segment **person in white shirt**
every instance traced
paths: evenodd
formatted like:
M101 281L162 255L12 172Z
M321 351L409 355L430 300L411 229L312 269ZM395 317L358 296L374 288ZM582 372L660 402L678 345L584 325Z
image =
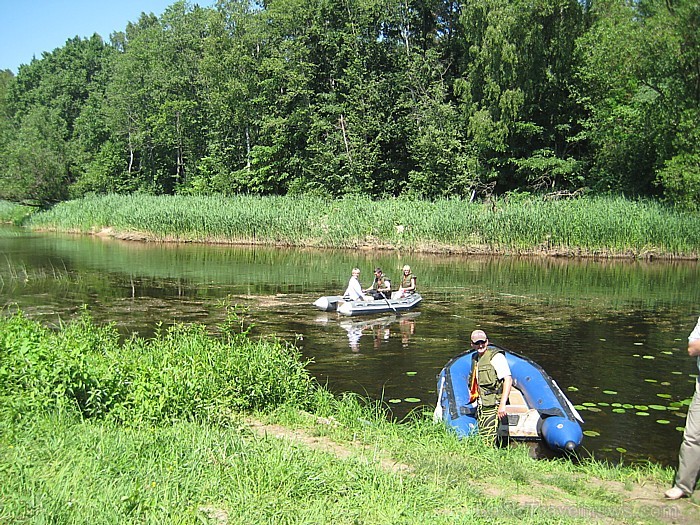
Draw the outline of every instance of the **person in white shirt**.
M476 351L472 363L472 370L469 380L469 385L472 401L477 401L477 417L479 434L486 443L493 444L497 438L498 427L501 420L506 417L506 406L512 386L512 379L511 372L504 353L495 347L490 347L487 335L481 330L474 330L471 334L471 345Z
M665 498L673 500L688 497L693 493L700 475L700 374L695 383L695 391L687 413L686 421L683 438L679 453L679 466L675 477L674 486L665 492ZM688 338L688 354L692 357L696 357L698 369L700 373L700 317L695 327Z
M348 286L346 290L343 295L347 299L352 301L357 300L364 300L365 298L361 285L359 281L360 269L356 268L353 268L351 276L349 280Z

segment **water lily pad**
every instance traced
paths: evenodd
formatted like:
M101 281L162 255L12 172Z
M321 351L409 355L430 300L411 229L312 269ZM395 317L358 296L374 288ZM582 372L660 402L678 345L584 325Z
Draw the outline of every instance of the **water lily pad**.
M572 391L575 392L580 390L576 387L574 386L570 386L566 389L569 391Z
M639 411L641 411L643 412L648 410L648 406L644 405L634 405L634 408Z
M574 408L579 411L588 409L588 408L582 405L574 405Z
M633 344L636 346L641 346L645 343L641 342L634 342Z
M588 407L588 411L593 412L601 412L601 409L596 407Z
M670 421L668 420L660 419L656 421L659 424L663 424L665 425L670 423Z
M617 413L626 413L626 410L623 408L614 408L612 411L612 412Z
M634 405L627 403L626 403L622 405L623 408L630 409L634 408Z
M622 407L622 404L618 402L616 402L611 404L612 407Z
M655 379L653 379L648 378L644 380L646 381L645 382L651 383L655 383L659 382Z
M604 402L600 402L599 401L598 406L607 407L611 406L610 405L609 403Z
M605 338L600 338L599 340L603 342L605 342L608 340Z
M406 372L406 375L409 376L413 376L417 375L417 372L413 371L410 371Z
M583 434L589 437L596 437L600 436L600 433L596 431L592 430L586 430L582 432L584 433Z
M621 447L616 447L616 451L621 453L625 453L628 451L625 448Z
M640 416L647 416L651 415L647 412L641 411L638 412L637 411L635 415Z
M618 392L613 390L603 390L603 393L609 395L614 395L618 394Z
M666 410L666 407L661 405L652 404L648 406L650 407L648 408L655 410L662 411Z
M671 384L671 383L667 381L664 381L660 383L660 385L665 386L670 386Z
M422 401L418 398L412 397L406 397L408 398L404 398L404 401L411 403L416 403Z
M676 375L681 375L684 373L680 371L672 371L671 374Z
M667 355L671 355L674 353L670 351L663 351L660 353Z
M400 399L391 399L387 402L394 404L397 404L402 402L402 400Z
M682 432L684 432L684 427L675 427L675 430Z
M666 399L670 399L672 396L670 394L664 393L656 393L657 397L663 398Z
M595 407L596 405L596 403L590 402L585 402L584 401L583 406L588 407Z
M655 357L651 355L644 355L643 358L644 359L652 360L656 358Z
M640 357L640 354L633 354L633 357Z

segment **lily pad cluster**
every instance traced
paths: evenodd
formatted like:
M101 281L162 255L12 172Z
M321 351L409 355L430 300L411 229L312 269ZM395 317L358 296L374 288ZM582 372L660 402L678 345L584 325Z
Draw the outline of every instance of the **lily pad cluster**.
M417 403L421 402L421 399L416 397L407 397L403 399L397 398L389 399L388 402L392 404L398 404L403 402L410 403ZM408 376L414 376L418 375L416 371L407 371L405 374Z
M674 397L668 393L660 392L655 394L658 399L656 403L652 402L645 404L623 403L625 402L589 401L574 406L578 411L600 412L609 410L612 414L630 414L640 417L653 418L658 425L671 425L674 417L685 418L687 408L690 404L690 398L679 401L670 401ZM643 380L647 383L666 387L671 385L671 382L650 378ZM635 353L632 357L648 360L654 360L657 356L649 354ZM586 437L600 437L600 432L592 429L588 429L583 432ZM618 396L617 390L602 390L602 394L612 396ZM661 355L666 356L675 354L672 350L680 350L675 349L660 351ZM670 373L677 377L685 374L680 371L673 371ZM580 391L576 386L569 386L567 391ZM675 427L676 431L682 432L685 428L680 425ZM625 453L626 449L618 447L614 449L621 453ZM644 346L644 342L633 342L634 346ZM691 374L690 377L694 379L695 375Z

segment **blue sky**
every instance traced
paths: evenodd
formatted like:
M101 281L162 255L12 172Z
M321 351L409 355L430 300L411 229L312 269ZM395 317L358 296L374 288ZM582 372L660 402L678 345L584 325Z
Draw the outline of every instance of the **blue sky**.
M160 16L168 6L174 4L174 0L0 0L0 70L10 69L16 75L20 64L29 64L33 57L40 59L44 51L50 52L64 45L67 40L76 36L89 37L96 32L107 42L111 33L124 30L128 22L136 22L142 12L153 13ZM215 0L197 0L189 2L204 7L209 7L215 5Z

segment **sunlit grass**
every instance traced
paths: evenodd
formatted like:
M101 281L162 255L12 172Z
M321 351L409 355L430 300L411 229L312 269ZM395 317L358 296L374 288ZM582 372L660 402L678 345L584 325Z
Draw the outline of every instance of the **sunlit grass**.
M240 320L233 314L219 336L208 335L196 327L179 326L147 341L118 342L110 326L96 326L86 316L53 332L17 314L0 319L0 522L5 523L262 523L394 524L513 523L589 523L591 509L599 519L644 516L644 523L655 523L621 495L599 487L605 480L624 484L628 491L635 485L668 482L667 469L614 466L565 458L537 462L529 456L527 447L490 448L477 439L459 439L442 425L432 423L430 407L418 407L403 424L389 422L383 405L354 395L336 396L310 382L297 353L275 341L257 342L241 330ZM249 424L252 417L270 428L256 433Z
M376 202L358 196L335 201L312 197L265 197L243 196L232 197L111 195L61 203L51 210L34 215L29 223L35 228L51 228L66 231L94 232L109 228L121 233L140 232L155 240L236 242L304 246L351 248L365 246L430 251L480 251L499 253L560 253L566 255L637 256L697 256L700 251L700 216L676 210L648 200L633 201L619 197L603 197L558 201L547 201L535 198L502 199L490 204L472 203L457 199L432 202L397 199Z
M3 200L0 200L0 223L6 223L19 224L36 211L35 208L29 207Z

